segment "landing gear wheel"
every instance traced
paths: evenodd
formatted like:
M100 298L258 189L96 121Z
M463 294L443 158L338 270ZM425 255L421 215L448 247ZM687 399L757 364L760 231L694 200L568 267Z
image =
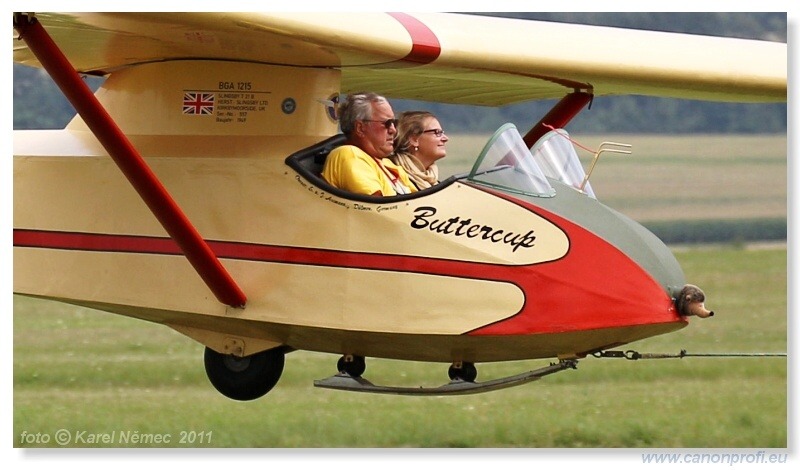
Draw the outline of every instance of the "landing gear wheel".
M365 371L366 367L365 358L362 356L357 356L347 355L340 358L337 363L337 371L348 373L347 374L352 377L360 377Z
M285 355L282 349L278 348L260 352L246 357L239 357L232 355L222 354L206 347L204 357L205 368L208 377L213 386L223 395L234 400L244 401L253 400L261 397L271 390L277 383L282 373L284 367Z
M474 364L475 363L464 362L460 363L455 363L451 365L448 371L448 375L451 380L462 380L468 382L474 382L477 377L477 370Z

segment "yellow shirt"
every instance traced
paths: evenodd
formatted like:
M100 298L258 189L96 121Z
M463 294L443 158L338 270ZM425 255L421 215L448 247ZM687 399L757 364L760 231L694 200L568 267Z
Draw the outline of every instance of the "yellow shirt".
M390 176L405 187L408 192L417 192L416 188L411 182L405 170L391 162L388 158L381 159L380 164L373 158L356 146L350 145L343 145L331 151L326 160L321 176L335 187L355 193L370 195L379 190L383 196L391 196L399 194L393 186Z

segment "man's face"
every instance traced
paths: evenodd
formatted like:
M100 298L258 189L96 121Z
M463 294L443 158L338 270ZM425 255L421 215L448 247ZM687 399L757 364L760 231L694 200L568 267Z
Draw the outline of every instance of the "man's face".
M378 103L372 103L372 116L370 120L359 122L362 132L362 149L371 156L378 158L382 158L391 154L393 150L393 141L397 133L396 126L392 123L387 129L386 122L394 119L394 112L388 102L380 102Z

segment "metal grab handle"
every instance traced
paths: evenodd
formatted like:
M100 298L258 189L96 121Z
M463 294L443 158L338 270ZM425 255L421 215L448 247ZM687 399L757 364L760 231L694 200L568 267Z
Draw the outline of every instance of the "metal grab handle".
M629 149L633 145L614 142L602 142L595 153L591 164L579 188L582 192L587 183L601 154L605 152L624 154L631 154L632 150L624 150L618 147Z

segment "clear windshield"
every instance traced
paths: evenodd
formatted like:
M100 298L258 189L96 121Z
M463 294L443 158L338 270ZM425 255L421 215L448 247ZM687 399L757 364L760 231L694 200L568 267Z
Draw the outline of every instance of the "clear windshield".
M546 176L532 156L515 126L511 124L506 124L497 130L489 140L476 161L468 177L470 181L511 192L540 197L551 197L555 195L555 191L547 180Z
M584 192L591 197L596 199L593 189L587 180L584 185L585 173L567 132L562 129L557 129L547 133L538 140L531 149L532 156L547 177L564 183Z

